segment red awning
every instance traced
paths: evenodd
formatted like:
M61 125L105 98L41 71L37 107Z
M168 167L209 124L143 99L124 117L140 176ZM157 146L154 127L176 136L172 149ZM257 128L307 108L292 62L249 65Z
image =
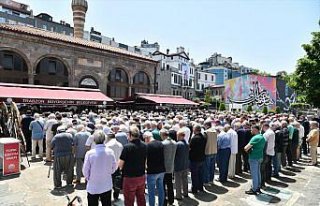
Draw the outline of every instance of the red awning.
M180 96L167 95L153 94L137 93L137 97L140 98L145 99L151 101L155 103L162 104L183 105L198 105L198 104L192 101L186 99Z
M0 101L5 101L10 97L15 103L32 104L55 105L103 105L104 103L113 102L113 100L103 94L100 90L94 89L89 89L61 87L40 86L32 85L8 84L0 83Z

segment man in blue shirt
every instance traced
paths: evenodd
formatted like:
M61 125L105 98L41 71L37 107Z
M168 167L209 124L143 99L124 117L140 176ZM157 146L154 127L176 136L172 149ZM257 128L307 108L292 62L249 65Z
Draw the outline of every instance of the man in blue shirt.
M230 134L225 132L223 128L224 127L218 127L218 131L221 132L218 134L217 141L218 150L217 155L217 161L219 169L219 179L216 180L221 182L223 182L222 183L227 181L228 172L229 160L231 152L231 139Z
M29 130L31 130L32 134L31 136L32 140L32 158L34 159L36 156L36 148L38 144L39 150L39 158L43 159L43 148L44 130L44 124L42 120L40 120L40 115L37 113L35 113L34 116L34 120L30 123Z

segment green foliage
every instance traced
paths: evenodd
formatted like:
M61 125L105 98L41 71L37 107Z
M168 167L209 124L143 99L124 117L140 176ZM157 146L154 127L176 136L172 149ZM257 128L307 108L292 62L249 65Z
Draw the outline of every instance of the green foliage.
M268 113L268 109L265 105L262 110L262 113L267 114Z
M320 107L320 49L320 31L312 32L312 41L308 44L303 44L302 46L306 53L304 57L299 59L297 62L297 67L295 73L295 84L293 88L300 94L305 96L305 101L312 104L316 107Z
M210 90L206 90L205 96L204 99L205 102L211 104L212 103L212 99L211 95Z
M225 111L226 109L226 107L224 103L220 103L219 107L219 111Z
M249 112L249 113L253 111L252 105L249 105L247 108L247 112Z
M277 106L275 112L277 114L281 113L281 111L280 107Z

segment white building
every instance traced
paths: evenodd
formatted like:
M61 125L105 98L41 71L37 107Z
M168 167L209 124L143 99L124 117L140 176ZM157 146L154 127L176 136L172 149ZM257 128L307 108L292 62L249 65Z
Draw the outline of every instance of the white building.
M215 78L215 74L204 71L198 70L196 72L196 86L195 90L198 92L202 92L204 93L205 88L212 86L216 85L215 84L216 79Z
M157 74L158 93L163 94L167 94L183 96L185 98L191 99L195 94L195 67L191 59L191 62L189 56L186 52L183 47L178 47L176 53L170 53L169 49L165 54L159 51L155 51L153 54L153 58L159 62L160 66L160 70Z

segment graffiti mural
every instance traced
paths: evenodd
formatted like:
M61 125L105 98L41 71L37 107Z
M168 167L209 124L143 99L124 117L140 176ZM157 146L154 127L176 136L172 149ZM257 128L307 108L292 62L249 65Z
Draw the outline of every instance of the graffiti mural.
M278 106L285 111L288 111L290 107L291 104L296 102L296 95L294 91L294 90L287 86L284 80L279 79L278 81L277 79L277 106Z
M277 96L276 91L277 91L276 86L276 78L272 77L267 77L256 75L244 75L234 79L227 80L225 84L225 98L228 103L235 104L248 105L252 105L259 108L266 106L270 109L275 109L276 105Z

